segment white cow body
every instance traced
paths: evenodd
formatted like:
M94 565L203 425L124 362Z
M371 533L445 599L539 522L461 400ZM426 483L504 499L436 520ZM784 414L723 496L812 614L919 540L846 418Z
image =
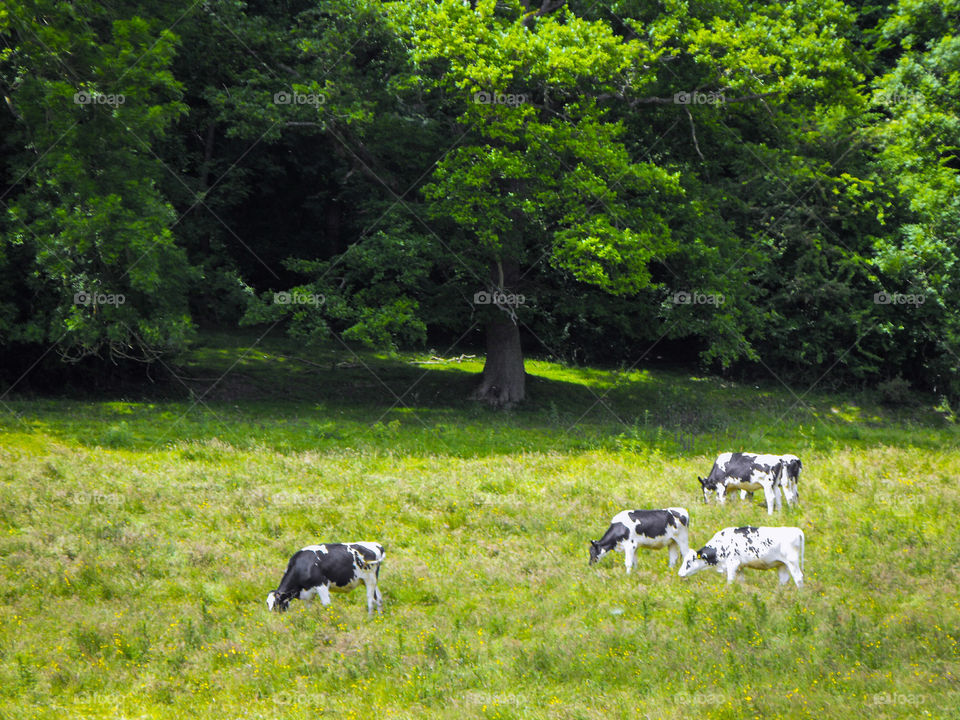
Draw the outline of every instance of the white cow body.
M685 577L712 566L718 572L726 575L728 584L733 582L740 568L770 569L776 567L778 571L780 584L786 584L792 578L798 588L803 586L803 561L805 540L803 531L796 527L729 527L717 532L705 546L696 551L690 550L686 554L678 575Z

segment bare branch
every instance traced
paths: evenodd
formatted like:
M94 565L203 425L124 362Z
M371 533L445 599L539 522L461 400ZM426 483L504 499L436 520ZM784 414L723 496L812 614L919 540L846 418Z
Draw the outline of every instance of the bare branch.
M690 111L688 106L684 105L684 108L688 117L690 125L692 138L696 152L703 161L705 158L702 153L699 147L695 131L695 127L692 114Z

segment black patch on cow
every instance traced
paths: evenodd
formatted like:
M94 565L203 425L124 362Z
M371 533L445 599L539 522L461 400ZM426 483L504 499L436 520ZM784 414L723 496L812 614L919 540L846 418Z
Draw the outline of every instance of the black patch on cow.
M328 553L317 553L319 567L324 577L337 587L347 586L355 578L354 558L345 544L327 544ZM354 546L354 550L361 549Z
M611 524L601 539L595 544L602 549L609 552L620 542L629 538L629 529L619 521Z
M736 533L741 534L745 537L758 532L758 528L753 526L742 526L734 529L733 532Z
M298 597L301 590L312 587L321 583L322 576L316 565L316 555L311 551L299 550L289 560L286 571L279 585L275 591L276 605L277 609L281 611L286 610L291 599Z
M669 527L676 527L676 520L670 511L662 510L635 510L628 513L628 517L637 523L635 530L637 534L650 538L657 538L665 535Z
M365 546L356 544L353 544L349 546L357 552L368 562L374 562L377 558L377 553L371 549Z
M710 565L716 565L718 561L717 558L717 552L715 548L706 546L697 551L697 556L703 559Z
M688 526L688 518L680 513L676 511L670 510L671 514L684 526Z

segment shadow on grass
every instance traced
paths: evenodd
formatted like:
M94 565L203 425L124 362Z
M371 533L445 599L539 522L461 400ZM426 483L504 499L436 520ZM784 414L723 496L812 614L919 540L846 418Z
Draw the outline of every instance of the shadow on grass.
M281 452L326 451L348 448L387 453L451 455L461 457L519 452L582 451L597 449L678 456L712 455L724 450L751 450L780 453L847 445L908 444L937 447L958 444L958 432L927 408L896 413L841 397L811 393L801 401L787 388L737 383L675 371L635 370L627 373L591 368L574 368L528 359L528 401L513 411L494 411L469 399L483 366L480 358L462 357L446 363L426 355L391 356L332 347L307 349L283 337L269 337L254 346L255 336L236 334L207 335L174 370L164 392L145 399L8 398L6 403L17 415L0 415L0 426L8 433L42 433L83 446L135 450L178 448L188 455L210 445L246 450L265 448Z

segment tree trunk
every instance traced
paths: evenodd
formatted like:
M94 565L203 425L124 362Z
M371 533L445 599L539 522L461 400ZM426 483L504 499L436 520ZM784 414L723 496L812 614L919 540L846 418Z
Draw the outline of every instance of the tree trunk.
M525 372L519 330L518 326L505 314L500 313L504 316L492 319L486 326L486 337L487 351L481 384L474 393L474 398L486 402L495 407L508 408L523 400L525 396Z
M519 329L516 319L517 305L498 305L494 303L491 316L486 325L486 337L487 351L481 384L474 393L474 398L499 408L508 408L525 399L525 373ZM491 289L507 295L515 294L520 275L518 264L509 258L505 260L498 260L490 269Z

